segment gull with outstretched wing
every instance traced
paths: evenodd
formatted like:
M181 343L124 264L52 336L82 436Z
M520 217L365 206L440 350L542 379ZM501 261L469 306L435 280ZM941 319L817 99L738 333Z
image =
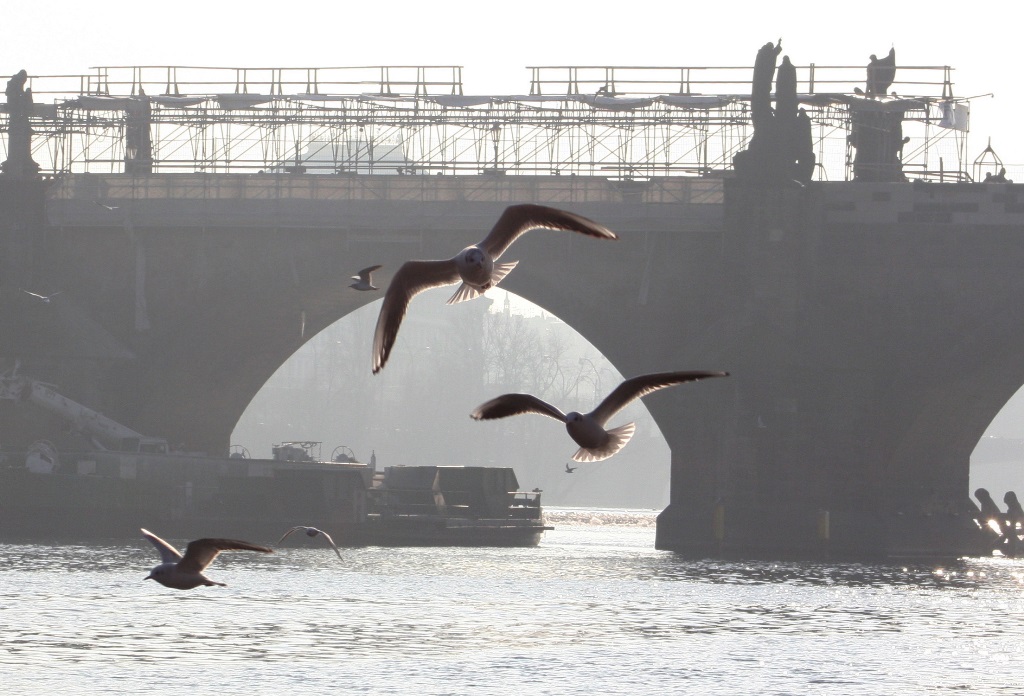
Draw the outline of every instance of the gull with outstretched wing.
M601 461L614 455L628 443L636 429L634 422L609 430L605 430L605 425L612 416L634 400L657 390L683 383L707 378L728 376L728 372L714 371L681 371L642 375L625 380L617 387L591 412L584 414L576 412L564 413L554 406L530 394L512 393L499 396L481 405L470 414L475 420L486 420L528 413L544 415L563 422L569 435L580 447L572 458L580 462Z
M338 557L342 560L342 556L337 546L330 535L326 532L315 527L305 526L295 526L290 529L278 540L277 545L280 545L291 533L298 531L303 531L308 537L313 538L319 536L323 536L328 542L334 550Z
M145 579L152 579L167 587L184 590L202 586L227 586L223 583L210 580L201 572L209 566L221 551L236 550L245 550L272 553L272 549L240 540L213 538L201 538L188 543L184 556L171 544L145 529L141 529L142 535L152 543L161 556L161 563L153 568Z
M50 303L52 298L64 291L59 291L52 293L49 295L44 295L29 291L22 288L22 291L29 295L38 299L44 303Z
M379 287L372 285L372 273L383 267L378 264L362 269L357 274L350 277L354 282L349 285L352 289L363 291L379 290Z
M507 207L483 242L467 247L449 260L411 260L402 265L394 275L385 294L374 335L372 372L377 374L387 361L411 299L419 293L429 289L462 282L447 304L453 304L476 298L499 283L519 262L495 263L518 237L533 229L565 230L601 239L618 239L616 234L600 224L571 212L534 204L521 204Z

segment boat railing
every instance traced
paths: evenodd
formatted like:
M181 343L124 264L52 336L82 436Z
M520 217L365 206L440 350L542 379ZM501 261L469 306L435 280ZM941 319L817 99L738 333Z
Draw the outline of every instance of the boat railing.
M536 491L524 492L523 490L514 492L511 504L509 508L510 517L517 519L541 519L541 491Z
M439 491L415 488L408 489L380 487L372 490L372 502L373 512L385 515L425 515L450 518L455 517L475 518L480 517L504 517L512 519L541 519L540 491L511 491L507 493L507 504L502 514L495 514L495 507L484 504L475 491L459 491L455 490Z

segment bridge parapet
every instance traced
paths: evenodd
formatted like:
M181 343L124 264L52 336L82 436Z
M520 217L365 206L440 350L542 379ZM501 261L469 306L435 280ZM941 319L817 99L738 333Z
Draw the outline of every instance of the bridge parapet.
M720 210L724 199L724 181L719 178L661 178L643 182L617 181L596 177L413 177L396 175L332 177L273 175L160 174L144 176L108 175L69 175L61 177L48 190L47 216L51 225L64 226L110 227L124 225L165 224L215 224L227 227L336 227L349 225L359 211L352 204L378 204L384 201L413 204L430 203L449 208L466 203L508 204L527 201L562 207L633 204L660 207L677 211L679 206ZM189 202L188 216L176 203ZM707 216L695 213L691 222ZM222 215L229 207L233 215Z
M1024 220L1024 189L1012 184L961 183L940 185L920 182L914 184L838 183L832 184L819 184L822 195L823 219L827 224L850 225L862 228L867 225L932 225L939 226L983 224L990 227L1023 224ZM899 227L892 228L898 234Z

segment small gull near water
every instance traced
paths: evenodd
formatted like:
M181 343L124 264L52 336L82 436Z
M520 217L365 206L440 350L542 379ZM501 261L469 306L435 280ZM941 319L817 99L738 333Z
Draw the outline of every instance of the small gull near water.
M303 531L308 537L313 538L319 536L323 536L328 542L334 550L338 557L342 560L342 556L337 546L330 535L326 532L315 527L305 526L295 526L290 529L278 540L277 545L294 532L299 531Z
M143 536L149 540L161 555L162 562L153 568L145 579L152 579L167 587L185 590L201 586L227 586L208 578L201 572L208 567L221 551L234 550L245 550L272 553L272 549L245 541L217 538L202 538L189 542L184 556L171 544L145 529L141 529Z
M636 429L634 422L607 431L604 426L613 415L634 400L654 391L679 384L706 378L727 376L728 372L714 371L680 371L641 375L625 380L617 387L591 412L584 414L576 412L564 413L557 408L533 395L520 393L512 393L499 396L481 405L470 414L476 420L492 419L527 413L533 413L550 417L565 423L568 434L580 447L573 456L574 461L584 462L601 461L614 455L628 443Z
M530 204L508 206L483 241L465 248L455 256L446 260L411 260L402 265L393 277L384 297L374 335L372 372L376 374L381 370L388 359L409 303L415 295L429 289L461 282L460 286L447 303L452 304L473 299L497 284L517 265L518 261L495 263L509 246L521 235L532 229L542 229L570 231L601 239L618 239L616 234L602 225L576 214L545 206Z

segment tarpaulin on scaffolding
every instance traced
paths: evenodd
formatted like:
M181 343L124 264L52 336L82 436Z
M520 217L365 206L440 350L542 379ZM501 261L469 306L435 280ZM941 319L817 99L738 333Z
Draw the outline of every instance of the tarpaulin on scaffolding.
M272 96L255 94L232 94L217 94L215 97L221 108L226 110L245 109L269 102L274 98Z
M116 97L101 95L83 95L63 103L64 107L88 110L113 111L118 110L124 110L128 108L130 102L136 98L130 97Z
M942 127L967 132L969 129L969 105L966 103L957 103L946 101L940 105L942 115L937 125Z
M167 95L159 95L150 97L151 101L161 106L172 108L181 108L195 106L208 100L207 96L189 96Z
M667 105L680 108L699 109L706 109L719 108L728 104L734 100L730 97L709 95L663 95L656 98L659 102Z
M625 98L597 95L579 95L574 98L592 107L604 110L627 111L648 107L654 102L654 98Z
M436 96L427 96L425 99L446 107L466 107L477 106L491 103L496 98L489 96L475 96L453 95L438 95Z

